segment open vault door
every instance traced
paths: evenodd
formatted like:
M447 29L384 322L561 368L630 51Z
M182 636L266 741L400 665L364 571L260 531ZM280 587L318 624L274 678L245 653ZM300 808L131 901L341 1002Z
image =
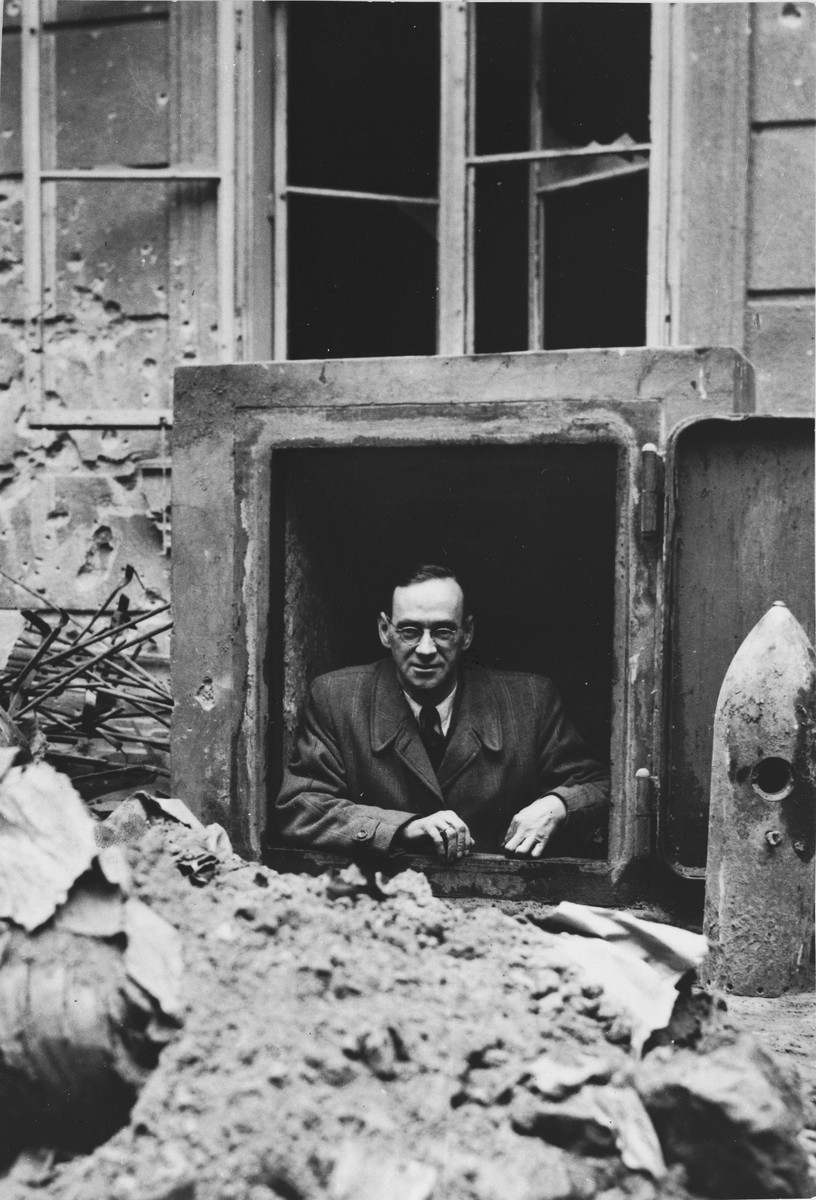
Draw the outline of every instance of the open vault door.
M443 554L467 575L479 630L472 654L481 662L546 673L556 679L580 728L611 763L612 806L605 840L562 858L521 864L483 855L443 872L423 863L445 893L617 902L646 897L654 854L662 762L663 458L673 428L699 415L727 415L750 408L748 368L735 351L553 351L494 356L277 363L180 369L176 378L173 487L175 641L174 788L207 820L225 823L239 849L258 856L300 701L311 678L322 670L380 657L374 622L397 563ZM298 855L273 846L278 866Z
M706 864L713 719L721 684L734 655L751 629L777 600L783 600L814 642L814 423L812 418L745 415L732 418L705 416L676 428L668 443L668 498L665 689L663 805L660 814L660 844L665 863L679 879L702 881Z

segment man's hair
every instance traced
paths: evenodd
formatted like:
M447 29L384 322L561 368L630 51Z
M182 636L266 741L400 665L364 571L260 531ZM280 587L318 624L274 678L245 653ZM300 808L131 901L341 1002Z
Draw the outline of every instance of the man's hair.
M389 604L393 593L393 589L399 587L405 587L436 579L441 580L450 579L457 583L464 593L464 589L460 579L453 569L442 565L430 563L418 563L409 567L396 577L389 599ZM463 606L463 611L467 615L467 608Z

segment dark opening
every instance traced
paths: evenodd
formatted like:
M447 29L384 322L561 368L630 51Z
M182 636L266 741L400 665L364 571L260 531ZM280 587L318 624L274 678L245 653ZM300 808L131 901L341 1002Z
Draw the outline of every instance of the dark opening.
M516 446L291 450L275 454L274 474L279 484L273 523L272 645L278 645L270 676L277 744L270 774L275 789L305 688L314 676L337 667L372 661L384 655L376 633L377 613L388 607L395 573L413 560L442 561L456 567L478 627L470 657L482 665L534 671L551 677L561 689L571 718L602 760L608 760L611 718L617 453L612 444Z
M560 185L535 197L536 189L549 181L546 170L522 164L477 167L475 188L475 349L483 353L528 348L528 270L537 253L543 263L543 345L546 349L603 346L633 346L645 344L648 210L648 175L645 157L622 154L592 161L593 179L572 177L588 166L588 160L561 160L554 170ZM626 135L633 143L649 142L650 6L643 4L547 4L542 7L540 99L542 146L552 150L608 143ZM476 148L478 154L517 152L532 148L532 5L481 2L476 8ZM530 204L540 204L540 245L536 241Z
M294 185L432 197L437 190L439 77L439 9L437 4L417 3L381 4L317 0L289 5L288 123L289 183Z
M548 349L606 346L634 346L646 344L646 317L648 177L646 172L550 193L544 201L544 347Z
M425 222L431 210L376 202L294 195L289 198L289 358L357 357L434 354L436 343L436 240Z
M379 4L317 2L289 5L288 184L295 186L428 198L436 197L438 184L439 6L421 3ZM436 206L293 194L289 195L289 275L288 352L290 359L434 354L436 346Z
M545 3L543 7L543 42L546 67L543 78L543 108L552 143L559 138L575 144L607 143L627 133L636 142L649 141L651 6L647 4L571 3Z
M779 757L768 757L755 764L751 777L752 785L767 799L781 799L788 795L792 789L794 781L794 777L791 764Z
M524 3L480 2L474 13L476 24L476 83L475 104L476 126L475 146L477 155L526 151L530 146L530 111L531 5Z
M529 279L528 246L529 168L522 164L481 167L475 175L474 208L475 213L474 246L474 346L478 353L517 351L529 349L528 313Z

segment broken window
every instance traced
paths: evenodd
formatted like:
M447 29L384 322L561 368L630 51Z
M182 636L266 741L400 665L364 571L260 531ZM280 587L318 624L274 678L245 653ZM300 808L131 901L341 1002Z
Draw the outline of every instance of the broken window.
M146 426L171 423L172 368L179 362L231 358L234 301L233 204L232 55L219 53L234 40L234 14L229 4L170 5L163 0L90 3L80 0L26 0L21 9L22 162L24 249L24 306L29 353L26 362L30 423ZM228 101L230 121L219 119Z
M411 3L384 6L337 2L281 5L276 9L275 280L275 357L347 357L643 344L647 341L651 61L654 35L651 6L639 4L480 3L463 6Z

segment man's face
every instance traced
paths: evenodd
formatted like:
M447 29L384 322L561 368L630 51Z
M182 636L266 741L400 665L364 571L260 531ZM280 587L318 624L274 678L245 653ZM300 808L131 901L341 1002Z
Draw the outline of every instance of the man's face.
M453 579L431 579L394 589L390 624L383 613L379 619L379 634L382 644L390 649L401 686L414 700L439 703L455 686L460 659L472 642L473 632L472 617L464 618L462 589Z

